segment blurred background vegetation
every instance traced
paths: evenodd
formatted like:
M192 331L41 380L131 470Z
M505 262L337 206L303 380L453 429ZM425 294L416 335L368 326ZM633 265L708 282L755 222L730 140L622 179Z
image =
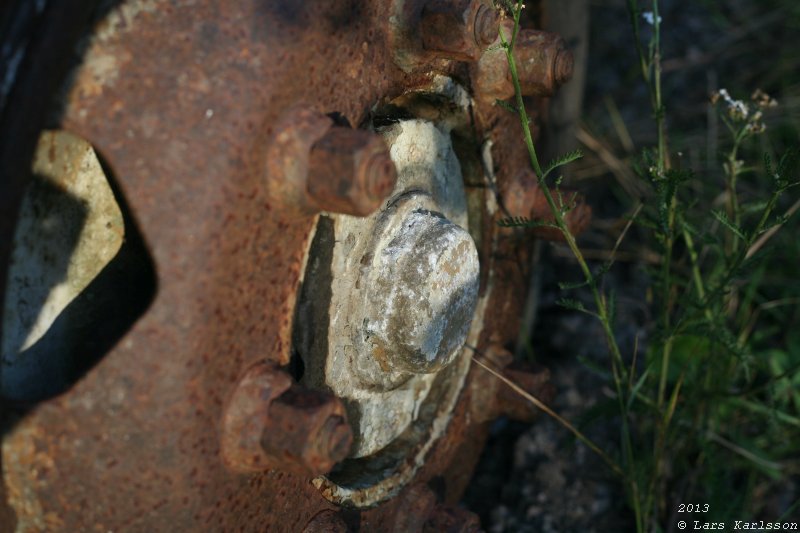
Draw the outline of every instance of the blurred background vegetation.
M730 310L725 323L741 341L743 352L725 351L698 331L676 337L672 369L667 377L670 387L685 376L659 480L657 510L646 530L676 531L678 518L725 521L756 519L800 521L800 215L796 214L800 190L794 187L780 198L775 213L791 214L748 268L737 272L718 303ZM679 197L687 217L694 225L702 264L710 277L726 257L715 257L714 237L727 234L711 211L726 209L724 158L732 145L730 133L708 97L724 87L734 99L748 100L757 88L769 93L780 105L764 110L765 133L745 140L737 155L745 164L737 185L740 201L755 213L770 196L775 183L763 162L797 148L800 131L800 3L793 0L661 0L662 87L672 166L688 172ZM609 260L616 241L640 201L652 202L652 185L642 178L643 150L656 146L657 132L647 86L643 83L626 0L550 0L543 13L529 12L527 21L564 34L580 63L572 86L565 87L544 112L548 125L538 143L545 160L578 146L586 157L564 169L565 184L585 193L595 212L594 224L578 241L596 269ZM498 422L465 502L480 513L489 531L635 531L630 494L605 466L552 420L543 420L530 428L504 421ZM565 244L542 244L535 319L526 355L551 366L559 392L553 406L580 427L595 442L621 459L620 421L602 329L592 317L564 309L556 303L564 296L557 283L581 279L579 271ZM603 288L617 295L616 337L634 376L640 376L658 355L647 353L665 337L658 321L660 300L654 289L663 253L646 224L634 224L614 255L614 269L602 278ZM656 468L652 452L653 415L645 406L628 413L635 427L636 460L629 468L643 479ZM690 299L690 263L685 247L677 243L673 270L686 281L678 298ZM678 503L709 504L710 512L695 517L676 514ZM591 306L589 290L568 294ZM642 42L650 38L648 25L642 24ZM693 304L681 301L691 314Z

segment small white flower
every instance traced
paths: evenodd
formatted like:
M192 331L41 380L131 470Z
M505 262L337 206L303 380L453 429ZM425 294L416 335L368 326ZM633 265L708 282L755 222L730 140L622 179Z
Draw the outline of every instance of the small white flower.
M747 105L742 101L733 99L725 88L721 88L712 98L712 102L716 102L720 96L724 100L727 106L729 116L733 119L739 121L747 119L750 111Z
M643 20L644 19L649 25L654 25L654 15L652 11L646 11L642 13ZM658 15L657 22L660 24L662 21L662 17Z

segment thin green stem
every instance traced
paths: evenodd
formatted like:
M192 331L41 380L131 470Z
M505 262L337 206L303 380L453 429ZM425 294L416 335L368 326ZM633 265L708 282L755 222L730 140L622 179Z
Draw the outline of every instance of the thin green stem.
M586 282L590 288L597 311L596 315L601 322L612 361L612 373L622 417L623 451L628 468L633 468L634 462L624 385L626 371L618 344L615 337L606 299L599 289L589 266L567 225L564 217L563 206L558 204L546 184L546 178L538 159L529 125L529 121L524 102L517 67L513 53L514 40L517 35L522 4L519 0L513 13L514 29L510 43L501 30L499 34L505 51L515 91L515 100L525 143L529 156L531 165L538 177L540 188L553 215L555 223L577 261ZM640 498L637 484L632 476L624 476L631 490L637 519L637 529L644 530L639 525L644 523L640 520L641 514L638 504Z

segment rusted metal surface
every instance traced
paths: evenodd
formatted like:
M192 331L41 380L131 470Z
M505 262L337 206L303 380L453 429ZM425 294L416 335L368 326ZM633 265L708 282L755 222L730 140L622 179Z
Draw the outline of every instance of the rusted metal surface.
M423 7L420 22L420 31L423 47L427 50L437 52L440 56L463 61L473 61L478 59L486 48L497 38L499 27L498 15L495 9L479 0L428 0Z
M8 512L14 517L0 526L21 531L49 530L299 531L336 509L310 475L287 469L235 472L225 464L225 426L233 418L243 373L260 361L284 368L291 359L292 321L317 212L325 207L310 204L305 172L290 165L310 153L332 127L326 114L338 114L349 125L368 124L373 110L416 87L430 85L437 74L467 80L469 68L423 49L419 28L423 2L312 0L307 3L199 0L190 6L164 0L126 0L102 15L66 93L60 125L90 141L110 170L119 195L125 199L157 274L156 298L116 345L65 393L27 409L4 410L1 472ZM492 342L507 344L516 336L514 315L526 279L499 242L494 213L487 205L480 221L482 283L491 313L475 342L480 350ZM420 461L412 481L425 483L442 475L457 457L461 482L447 473L444 501L451 502L463 487L464 467L479 454L484 431L470 414L473 367L461 392L453 395L450 423L414 458ZM288 446L269 433L308 405L285 388L285 378L261 401L243 400L243 411L257 403L258 413L250 421L265 428L233 430L245 450L284 449ZM313 420L313 430L328 436L307 441L312 457L339 458L348 438L335 409ZM392 531L403 512L401 496L370 509L350 510L344 522L363 531ZM468 142L479 144L491 137L497 146L518 143L517 130L506 130L488 102L468 130L482 133ZM5 187L2 244L13 229L5 213L14 217L21 197L20 179ZM513 151L493 150L498 183L511 178L520 154ZM380 197L392 171L380 164L361 190ZM36 136L25 135L27 166ZM37 102L20 100L20 109L35 109ZM264 466L238 457L228 463ZM4 122L4 135L20 122ZM336 187L314 197L340 194ZM454 522L472 528L464 516Z
M271 469L283 469L314 476L329 472L333 465L346 457L352 441L352 435L341 402L330 394L306 389L292 383L291 376L266 363L259 363L248 369L225 407L220 438L221 456L224 462L234 470L242 472L261 472Z

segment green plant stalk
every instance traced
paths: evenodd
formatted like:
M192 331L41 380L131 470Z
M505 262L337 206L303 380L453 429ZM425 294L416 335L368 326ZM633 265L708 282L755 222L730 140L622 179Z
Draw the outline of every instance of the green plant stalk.
M690 259L692 278L699 300L703 303L704 315L710 323L713 319L712 313L705 303L706 296L705 287L699 265L698 255L691 234L688 230L685 225L681 225L682 227L681 235L687 247L688 254Z
M727 205L728 216L738 228L741 222L741 216L737 190L737 183L739 172L737 161L739 145L746 135L743 129L741 132L734 132L734 143L732 148L727 157L727 177L726 181ZM735 235L731 236L729 253L737 253L739 246L739 238Z
M506 56L515 90L515 99L526 146L532 166L537 175L540 188L553 215L555 223L577 261L586 281L590 288L597 310L597 316L601 323L612 358L612 372L622 417L623 449L629 468L633 467L633 455L625 396L623 384L627 381L624 377L625 368L622 362L622 357L612 329L606 300L600 292L589 267L572 234L569 230L563 215L561 206L557 205L545 181L546 176L543 172L537 156L522 95L518 72L513 54L513 48L518 31L522 2L518 0L513 13L514 29L510 44L501 30L500 37ZM632 475L627 480L633 493L632 499L637 520L637 531L644 531L644 522L641 518L642 514L639 508L639 497L637 484Z
M654 179L665 179L665 173L670 168L665 119L665 110L662 97L660 55L660 20L658 0L652 0L653 35L649 43L647 58L641 43L638 18L639 11L635 0L629 0L628 6L643 78L649 90L657 131L657 159ZM662 319L662 329L668 335L663 344L657 395L657 407L659 412L663 411L675 334L671 331L672 295L671 267L672 267L677 206L677 197L673 192L668 200L667 227L664 236L664 256L662 264L662 302L664 307ZM657 480L661 478L664 468L664 456L667 431L672 417L660 417L654 444L655 473L650 480L644 506L644 519L646 523L653 508ZM679 389L679 383L673 390L673 397Z

